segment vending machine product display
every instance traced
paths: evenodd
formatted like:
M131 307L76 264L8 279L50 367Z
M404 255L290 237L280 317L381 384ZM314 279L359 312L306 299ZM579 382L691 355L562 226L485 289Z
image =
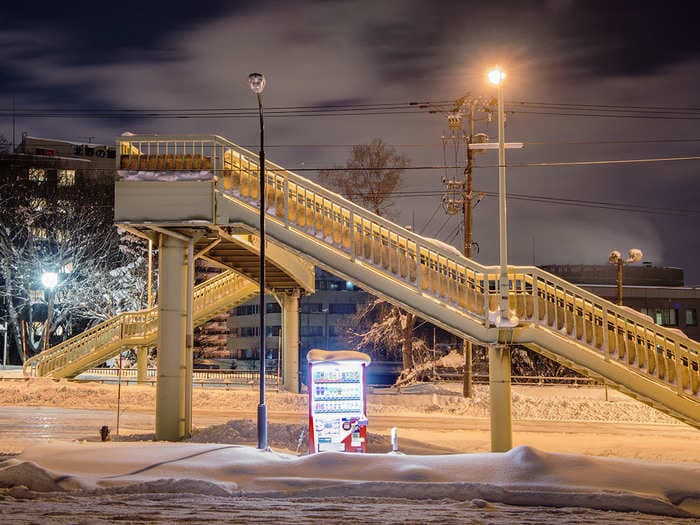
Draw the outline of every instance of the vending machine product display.
M310 350L307 355L309 366L309 445L310 453L325 451L366 452L367 419L366 414L366 367L372 361L367 354L353 351L336 351Z

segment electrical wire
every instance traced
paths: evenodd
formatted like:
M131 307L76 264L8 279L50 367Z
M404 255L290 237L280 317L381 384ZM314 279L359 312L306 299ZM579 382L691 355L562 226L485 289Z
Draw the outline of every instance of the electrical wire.
M424 234L423 233L431 223L433 219L442 206L441 202L440 204L438 204L433 213L427 222L423 227L420 232L420 234ZM433 194L436 195L441 195L441 193L437 193L439 194Z

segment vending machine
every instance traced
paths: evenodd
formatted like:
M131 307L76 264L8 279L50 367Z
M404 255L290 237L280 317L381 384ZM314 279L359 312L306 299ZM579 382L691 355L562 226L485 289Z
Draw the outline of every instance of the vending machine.
M336 351L310 350L307 355L309 366L309 445L310 453L325 451L338 451L362 453L366 452L367 421L366 412L366 368L372 360L367 354L353 351Z

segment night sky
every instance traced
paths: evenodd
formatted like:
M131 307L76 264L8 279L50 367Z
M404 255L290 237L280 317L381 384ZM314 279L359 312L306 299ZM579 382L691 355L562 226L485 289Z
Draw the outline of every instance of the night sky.
M258 124L255 113L220 116L220 110L257 107L246 78L251 71L264 73L268 81L265 93L267 158L295 171L343 165L352 145L379 137L408 157L415 169L407 170L396 207L400 224L414 223L417 232L461 245L460 216L446 216L440 207L442 169L443 153L440 137L446 131L445 116L407 105L411 102L454 100L465 94L495 96L495 89L486 82L485 71L498 62L506 71L506 140L526 142L526 149L508 152L508 191L517 197L507 202L511 264L606 263L610 250L642 249L645 262L685 268L687 285L699 285L700 160L555 166L536 164L700 156L700 46L698 14L693 2L570 1L454 2L406 1L245 2L202 0L187 3L167 2L15 2L2 8L0 31L0 133L12 141L12 103L16 109L16 138L26 131L29 135L112 144L123 131L141 132L219 134L256 151ZM477 261L497 265L497 191L496 151L478 156L474 188L488 194L475 210L475 238L480 248ZM211 110L211 118L125 117L124 109L179 114L195 108ZM406 105L403 111L357 111L372 104ZM476 129L497 140L496 121L477 123ZM274 110L289 107L319 108L319 113L303 114ZM69 118L46 117L46 111L66 111ZM328 106L351 106L344 112L327 112ZM79 117L76 110L92 112L90 118ZM299 173L315 177L314 170Z

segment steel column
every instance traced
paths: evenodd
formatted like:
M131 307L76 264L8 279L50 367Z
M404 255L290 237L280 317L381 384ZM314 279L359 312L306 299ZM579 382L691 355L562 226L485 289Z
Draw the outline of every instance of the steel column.
M187 266L186 262L187 242L163 233L160 238L159 247L159 302L158 361L156 399L156 440L175 441L185 437L186 395L186 311L187 301L186 294Z

